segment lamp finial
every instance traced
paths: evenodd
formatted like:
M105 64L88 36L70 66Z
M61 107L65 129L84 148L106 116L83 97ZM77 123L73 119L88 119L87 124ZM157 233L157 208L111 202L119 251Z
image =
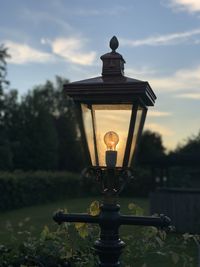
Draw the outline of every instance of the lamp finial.
M118 48L119 44L118 40L116 36L113 36L110 41L110 47L112 50L112 52L116 52L114 51Z

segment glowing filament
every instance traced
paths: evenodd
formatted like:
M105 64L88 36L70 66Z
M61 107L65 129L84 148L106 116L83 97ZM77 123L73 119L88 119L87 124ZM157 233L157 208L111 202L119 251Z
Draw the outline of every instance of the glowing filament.
M116 150L116 147L119 141L119 137L117 133L113 131L111 131L107 132L104 136L104 141L107 147L107 150L114 150L112 151Z

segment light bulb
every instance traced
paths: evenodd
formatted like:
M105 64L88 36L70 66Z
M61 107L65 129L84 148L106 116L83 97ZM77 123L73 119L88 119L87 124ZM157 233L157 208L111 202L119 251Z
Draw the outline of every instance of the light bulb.
M107 132L104 136L104 141L107 147L107 150L110 150L115 151L116 149L116 145L117 145L119 141L119 137L117 133L113 131L111 131Z

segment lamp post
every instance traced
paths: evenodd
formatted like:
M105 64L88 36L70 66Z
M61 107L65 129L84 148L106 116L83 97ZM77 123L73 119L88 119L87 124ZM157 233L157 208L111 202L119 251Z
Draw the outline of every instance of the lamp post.
M131 176L131 171L130 167L134 159L139 139L141 135L147 111L147 106L153 106L156 97L148 82L142 81L124 76L124 65L125 61L121 55L115 51L119 44L115 35L110 41L111 52L100 57L103 62L102 76L71 83L64 85L65 93L73 99L77 107L78 116L81 134L90 164L89 168L101 183L102 192L104 196L99 215L93 216L86 214L66 214L59 212L54 215L54 219L57 223L68 222L82 222L99 224L101 231L99 239L95 242L94 247L99 257L99 267L120 267L119 257L125 244L119 237L119 227L122 225L137 225L161 227L167 227L170 223L170 219L162 215L159 217L129 216L120 214L120 207L117 203L117 196Z

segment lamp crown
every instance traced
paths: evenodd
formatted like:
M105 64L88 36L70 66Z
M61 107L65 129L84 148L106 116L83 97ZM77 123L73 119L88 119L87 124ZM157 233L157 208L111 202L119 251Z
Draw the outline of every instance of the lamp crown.
M112 51L101 56L101 60L103 61L102 75L103 77L114 76L124 76L124 66L125 60L124 60L122 55L116 52L117 47L118 49L119 44L118 40L116 36L113 36L110 41L110 47Z

